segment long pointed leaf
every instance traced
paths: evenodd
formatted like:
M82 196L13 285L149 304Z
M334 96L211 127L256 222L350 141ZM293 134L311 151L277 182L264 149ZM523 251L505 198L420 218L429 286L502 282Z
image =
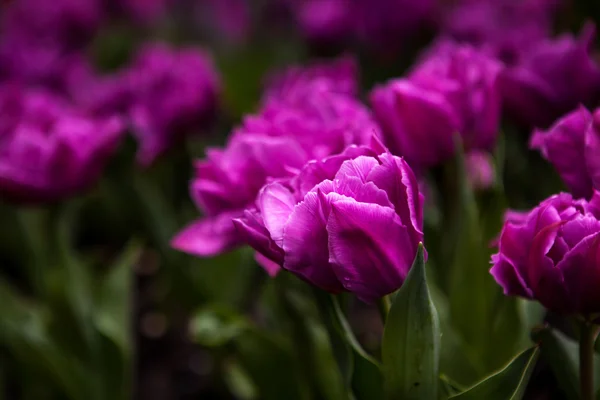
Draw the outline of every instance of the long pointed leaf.
M533 347L520 354L503 369L484 380L462 393L451 397L452 400L479 400L483 399L490 400L519 400L523 398L527 384L530 378L539 355L539 348Z
M390 309L384 330L382 348L386 395L390 399L420 399L427 400L438 399L440 344L440 337L438 316L429 292L424 266L423 244L419 248L412 267L403 285L399 290Z

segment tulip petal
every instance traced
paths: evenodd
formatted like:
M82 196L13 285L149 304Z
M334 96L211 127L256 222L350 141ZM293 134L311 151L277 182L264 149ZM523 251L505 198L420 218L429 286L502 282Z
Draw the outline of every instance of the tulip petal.
M255 252L255 261L267 272L269 276L273 277L277 275L281 269L280 265L276 262L267 257L259 252Z
M582 239L571 251L567 253L563 259L557 266L564 277L565 284L568 290L569 298L573 299L577 311L581 313L596 313L600 312L600 274L600 232L596 232Z
M326 225L330 210L330 197L336 197L335 192L325 195L320 192L308 192L304 200L295 207L284 229L283 242L283 249L285 254L283 267L301 276L318 287L331 292L341 292L343 288L333 271L329 262L328 247L328 239Z
M241 240L248 244L266 257L280 264L283 264L283 251L271 238L269 232L265 226L261 214L255 209L249 209L244 211L243 217L233 219L234 226Z
M544 157L551 162L561 177L576 197L587 197L591 194L592 184L585 161L585 133L591 121L591 114L583 107L562 118L546 132L536 130L532 137L530 146L541 151Z
M423 241L423 234L422 230L423 222L423 210L424 196L420 193L417 181L412 171L404 159L400 158L385 153L378 156L382 164L374 168L370 173L367 180L372 182L378 187L386 192L390 200L394 205L396 212L400 217L402 221L408 228L412 239L416 242Z
M367 181L367 177L372 169L379 165L378 161L375 158L366 156L360 156L355 159L344 161L335 176L335 180L339 179L355 177L359 179L363 183Z
M506 257L501 252L492 256L493 267L489 271L496 281L503 289L505 295L515 295L528 298L532 298L533 294L531 290L512 261Z
M338 199L331 202L331 212L327 225L330 258L335 274L346 289L354 293L364 301L370 302L399 288L407 274L416 253L416 243L412 243L407 230L393 209L375 204L359 203L352 199Z
M205 257L211 257L232 249L240 245L241 241L232 221L241 214L241 211L237 211L221 214L215 217L206 217L196 221L185 228L174 237L171 242L171 246L176 249L190 254Z
M264 186L259 194L257 202L263 218L265 226L269 232L270 236L277 245L281 247L283 242L283 233L284 227L296 203L292 194L288 188L279 183L272 183Z
M573 248L584 238L600 231L600 221L591 216L580 216L580 217L567 222L562 227L561 234L569 248Z
M539 231L534 238L531 247L528 261L529 265L529 282L537 300L549 309L560 313L567 312L572 309L572 303L565 285L563 274L560 268L556 267L553 260L547 255L552 247L561 226L560 222L547 226Z

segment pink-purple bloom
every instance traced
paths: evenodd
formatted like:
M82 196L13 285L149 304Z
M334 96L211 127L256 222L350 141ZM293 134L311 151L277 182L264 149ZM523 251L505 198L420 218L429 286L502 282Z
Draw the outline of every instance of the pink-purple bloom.
M600 110L596 111L593 116L586 108L582 106L560 119L546 131L540 130L535 130L531 138L530 145L533 149L539 150L544 158L551 162L574 196L590 198L594 188L600 188L600 160L598 156L600 152Z
M429 167L440 163L452 157L455 150L455 135L460 134L465 150L491 150L495 144L499 126L501 105L498 78L502 68L498 62L473 48L448 42L443 42L429 51L424 60L405 78L396 79L373 90L370 97L374 113L382 128L386 145L396 154L403 156L414 167Z
M595 62L590 54L595 34L595 28L589 24L583 31L579 38L575 38L570 34L565 34L557 38L541 41L523 56L519 63L505 70L500 77L502 97L508 112L521 121L533 126L545 128L561 115L574 109L578 104L592 102L600 96L600 66Z
M491 188L495 184L496 180L493 159L489 153L481 151L473 151L465 155L465 167L468 180L472 187L476 190L483 190Z
M220 88L220 78L210 56L199 48L175 48L163 43L148 43L140 49L130 64L111 76L99 76L84 65L81 69L72 72L74 79L72 95L82 107L99 114L118 112L126 116L130 124L132 133L138 141L139 147L137 158L140 164L146 166L151 164L168 149L187 135L200 132L207 127L212 120L217 107Z
M403 159L385 152L375 157L373 151L350 147L344 154L320 161L309 163L301 173L290 181L269 183L260 191L255 208L246 211L243 217L235 220L236 226L247 242L265 257L320 288L334 293L350 291L366 302L371 302L398 289L404 280L416 254L418 244L423 241L423 198L413 172Z
M352 1L324 0L303 0L301 1L290 1L291 7L301 31L309 40L318 44L333 44L358 42L366 44L371 48L382 50L393 49L404 43L420 29L432 23L435 2L431 0L412 1L408 0L356 0Z
M515 218L505 223L498 245L498 253L493 255L491 273L507 295L514 295L537 300L547 308L557 313L587 315L600 312L600 268L598 268L598 256L600 252L600 193L595 190L590 201L573 199L570 194L562 193L550 197L542 202L524 217Z
M124 125L118 117L94 118L84 114L71 107L60 98L48 93L23 89L11 86L1 86L0 91L0 193L2 197L18 203L43 203L57 201L73 195L88 188L98 180L107 161L116 150L123 132Z
M0 80L20 81L26 84L38 84L54 87L60 87L65 71L96 32L101 22L102 16L101 2L97 0L82 1L78 0L59 0L55 1L35 0L19 0L10 2L2 7L0 17Z
M448 12L444 13L442 24L442 32L458 41L470 43L476 47L485 49L496 57L509 64L517 62L526 52L551 35L554 15L557 7L557 1L553 0L461 0Z
M267 98L259 113L245 117L241 125L235 129L224 149L208 149L206 158L196 164L196 174L190 189L192 197L205 216L188 226L173 239L173 246L177 249L201 256L211 256L241 245L240 237L234 229L232 219L241 216L244 209L252 206L261 187L270 181L289 178L298 172L309 160L318 159L342 152L348 146L354 144L369 144L373 135L378 133L377 127L366 108L354 98L332 90L334 86L318 77L301 85L294 79L294 90L282 92Z

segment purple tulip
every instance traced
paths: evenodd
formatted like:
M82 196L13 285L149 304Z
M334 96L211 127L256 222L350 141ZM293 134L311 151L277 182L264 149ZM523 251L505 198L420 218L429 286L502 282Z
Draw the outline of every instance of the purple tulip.
M256 203L257 207L246 211L244 217L235 220L236 226L247 242L267 258L318 287L334 293L350 291L366 302L371 302L398 289L406 276L415 256L418 244L423 241L423 198L413 172L403 159L387 153L376 155L346 155L308 164L306 169L291 182L276 182L268 184L261 190ZM302 189L314 184L315 170L323 179L306 192Z
M518 64L511 68L506 69L501 75L500 80L501 93L508 112L524 122L537 127L546 127L561 115L575 108L578 104L591 102L597 99L600 93L600 66L591 58L590 51L596 31L592 25L588 25L578 39L566 34L556 39L543 41L534 46Z
M376 87L371 94L371 101L375 115L381 125L386 143L394 153L404 156L413 166L428 167L438 164L452 157L454 153L454 134L460 134L466 151L492 149L496 140L500 115L500 98L497 82L501 66L494 60L468 46L459 46L450 42L443 42L429 51L428 55L407 78L396 79L383 86Z
M574 196L589 198L593 192L593 188L600 188L600 164L597 160L600 149L600 110L595 111L594 116L582 106L561 118L546 131L535 130L531 138L530 147L539 150L545 159L551 162Z
M295 91L306 91L307 87L314 84L320 86L325 90L354 97L358 96L358 68L356 60L352 57L346 56L327 62L315 63L309 66L293 66L271 75L267 79L265 91L263 95L263 101L267 102L272 100L277 101L293 96Z
M120 113L128 118L134 135L139 143L137 159L141 165L148 166L173 145L189 134L197 133L209 125L216 109L220 84L218 74L209 55L197 48L172 48L163 43L152 43L144 46L134 58L131 64L112 75L100 76L87 65L82 65L71 71L71 94L79 105L97 114L109 114Z
M512 64L516 62L528 51L540 42L550 37L552 31L553 17L558 3L554 0L464 0L444 14L442 31L456 40L469 43L477 47L488 49L492 54L508 64Z
M289 1L290 7L303 34L312 42L318 44L337 44L349 42L361 42L380 50L393 49L404 42L419 30L432 22L435 2L431 0L412 1L408 0L359 0L348 2L333 0L305 0L303 1Z
M318 80L308 82L303 88L297 87L286 96L270 99L259 114L246 117L241 126L236 129L225 149L212 149L207 152L207 159L199 162L196 167L196 176L191 185L192 197L206 216L182 231L173 240L172 245L179 250L201 256L211 256L231 249L241 244L240 236L234 230L231 218L241 216L244 209L252 206L261 187L270 181L285 179L295 175L310 159L318 159L342 152L348 146L354 144L369 144L373 135L377 133L377 128L366 108L354 99L331 90L331 86Z
M503 288L506 295L515 295L537 300L550 310L563 314L576 314L587 315L600 312L600 270L598 266L598 254L600 254L600 192L595 191L590 201L574 200L569 194L561 193L545 200L528 213L528 217L506 222L503 228L498 247L498 253L492 256L493 266L490 271L494 278Z
M99 28L102 16L102 9L99 1L61 0L54 1L34 0L19 0L10 2L2 8L0 15L0 80L19 81L23 83L49 86L53 89L62 89L61 85L66 70Z
M107 161L117 148L124 126L120 118L92 118L71 108L61 99L47 93L32 91L24 91L15 87L2 86L0 91L0 193L2 197L18 203L44 203L56 201L73 195L93 185L98 179Z

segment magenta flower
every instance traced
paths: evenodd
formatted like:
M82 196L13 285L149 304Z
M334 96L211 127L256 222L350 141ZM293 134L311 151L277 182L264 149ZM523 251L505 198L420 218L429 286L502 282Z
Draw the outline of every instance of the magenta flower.
M535 130L531 138L530 144L531 148L540 150L544 158L551 162L565 183L576 197L584 197L589 198L592 194L594 187L600 188L600 162L596 161L600 150L600 110L596 111L593 117L589 111L583 107L579 108L561 118L552 126L547 131Z
M358 67L355 59L349 56L345 56L328 62L315 63L309 66L292 66L269 76L266 83L266 87L263 97L263 101L267 102L271 100L279 101L294 95L294 91L306 91L307 86L314 84L323 87L325 90L351 96L358 96Z
M34 0L21 0L10 2L2 8L0 16L0 79L22 82L26 84L40 84L61 90L65 72L99 28L102 17L102 9L99 1L61 0L54 1Z
M595 34L595 28L589 24L578 39L566 34L556 39L543 41L534 46L518 64L505 70L500 77L500 86L503 99L508 111L517 118L533 126L540 127L546 127L561 115L574 109L578 104L591 102L598 98L600 91L600 68L590 55L592 45Z
M383 86L376 87L371 94L371 101L375 115L381 125L386 143L394 153L404 156L413 166L426 167L438 164L452 157L454 153L454 134L460 134L466 151L492 149L496 140L500 115L500 98L497 82L501 67L496 61L469 47L443 42L429 51L424 61L419 64L407 78L396 79Z
M553 0L462 0L448 12L444 13L442 24L443 32L456 40L469 43L479 48L484 48L488 50L496 57L509 64L517 62L526 52L551 35L554 14L557 7L557 1Z
M498 253L492 256L493 266L490 271L494 278L503 288L506 295L515 295L536 300L552 311L564 314L580 314L584 315L600 312L600 270L598 266L598 254L600 254L600 193L595 190L590 202L583 200L575 200L568 194L562 193L550 197L528 213L527 218L517 218L505 223L500 237Z
M0 194L9 200L21 203L43 203L56 201L73 195L88 188L98 180L107 161L116 150L124 128L122 121L118 118L91 118L71 108L60 99L47 93L32 91L24 91L17 88L4 86L0 88Z
M101 76L91 69L88 65L82 64L70 71L70 93L79 105L91 112L101 115L119 113L127 117L133 134L139 142L137 161L144 166L148 166L173 145L189 134L197 133L209 125L216 109L220 87L219 77L209 55L198 49L192 48L172 48L163 43L152 43L144 46L134 58L131 64L113 75Z
M382 50L394 49L404 43L420 29L430 24L433 20L433 14L435 2L431 0L414 1L408 0L358 0L351 2L332 0L307 0L303 1L289 1L290 6L301 31L311 42L318 44L334 44L358 42L366 44L371 48Z
M258 196L256 209L246 210L244 217L235 220L237 229L244 235L246 241L264 256L318 287L334 293L350 291L366 302L371 302L399 288L407 274L415 256L418 244L423 241L423 197L420 193L418 183L412 171L403 159L384 152L378 156L347 153L324 161L309 163L304 171L289 183L274 182L265 186ZM324 178L305 193L304 189L314 184L317 176Z
M234 230L232 219L242 215L244 209L252 206L261 187L270 181L289 178L299 171L306 162L342 152L348 146L354 144L369 144L373 135L377 133L377 128L366 108L352 98L332 91L328 84L322 85L319 80L308 82L304 88L298 87L277 101L273 97L256 116L247 116L231 137L225 149L212 149L207 152L207 159L199 162L196 167L196 177L191 184L192 197L206 216L187 227L173 239L172 245L179 250L201 256L211 256L231 249L241 244L240 236Z

